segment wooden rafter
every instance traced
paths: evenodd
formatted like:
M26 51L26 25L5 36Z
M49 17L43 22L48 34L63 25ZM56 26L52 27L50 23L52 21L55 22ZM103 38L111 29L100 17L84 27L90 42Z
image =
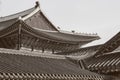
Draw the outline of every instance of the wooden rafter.
M0 46L1 48L5 48L6 47L1 38L0 39Z
M116 49L120 44L120 32L119 32L108 41L103 45L101 47L98 51L95 56L99 56L104 55L104 53L110 52Z

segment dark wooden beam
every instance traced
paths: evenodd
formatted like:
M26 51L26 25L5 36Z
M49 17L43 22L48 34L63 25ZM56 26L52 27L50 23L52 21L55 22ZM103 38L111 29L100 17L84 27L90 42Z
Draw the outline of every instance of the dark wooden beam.
M31 43L31 51L34 51L35 46L34 46L36 39L34 37Z
M16 46L15 47L16 43L16 40L12 37L11 36L10 40L12 47L15 48Z
M31 38L33 37L29 37L29 39L27 41L27 45L30 49L31 48L31 44L33 39Z
M28 43L29 38L26 34L22 34L22 38L21 45L22 43L25 48L27 45L27 41Z
M1 41L3 44L3 48L7 48L8 47L7 43L6 43L4 38L2 38Z
M55 51L53 50L55 49L52 49L52 53L53 55Z
M37 46L39 39L38 38L35 38L35 41L33 45L35 49L36 48L37 50Z
M42 49L42 53L44 53L45 49L43 47Z
M17 42L18 40L17 45L17 50L20 50L21 46L21 24L19 24L18 33L18 38Z
M11 38L8 37L4 38L5 43L6 43L8 48L12 48L11 41L10 43L10 39Z
M5 48L6 46L3 41L1 37L0 42L0 48Z

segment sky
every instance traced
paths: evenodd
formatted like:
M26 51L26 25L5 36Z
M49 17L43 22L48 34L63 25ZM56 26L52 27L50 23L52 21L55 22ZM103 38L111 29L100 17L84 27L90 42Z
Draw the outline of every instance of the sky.
M91 45L102 44L106 42L116 34L120 31L120 0L0 0L0 15L1 17L16 13L30 8L34 6L36 1L39 1L40 3L40 7L42 11L48 18L56 27L60 27L62 31L63 30L67 30L68 31L75 30L75 32L90 33L97 33L101 38L102 39L93 42L87 45Z

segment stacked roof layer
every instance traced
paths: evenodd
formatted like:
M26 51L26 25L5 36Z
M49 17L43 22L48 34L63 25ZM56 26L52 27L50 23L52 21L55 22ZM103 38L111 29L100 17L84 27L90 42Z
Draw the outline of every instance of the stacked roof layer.
M72 32L66 32L59 30L51 23L40 9L38 2L36 6L32 8L16 14L0 18L0 70L0 79L44 79L71 80L112 80L112 77L103 76L96 73L91 72L89 71L93 71L103 73L119 72L120 59L119 55L120 51L119 52L120 40L120 32L116 35L109 41L104 44L80 49L81 46L95 40L99 39L101 38L97 35L80 34ZM37 51L37 53L33 51L34 48L40 50L38 49L42 49L43 52L45 48L50 50L51 49L54 53L54 50L61 50L60 53L45 55L47 54L38 53ZM85 66L89 69L87 70L80 68L80 65L72 63L73 59L80 61L80 64L85 62ZM27 52L23 50L22 52L20 49L21 47L30 48L31 48L33 52ZM12 50L15 49L19 49L19 51L17 50ZM65 55L71 55L66 57L65 56ZM63 54L61 55L55 55L57 54ZM10 48L8 49L3 49L5 48ZM74 57L77 56L79 57Z
M65 56L56 56L52 54L47 56L48 55L46 55L42 53L37 53L33 54L32 52L25 52L16 50L6 49L0 49L0 76L1 74L0 78L5 77L3 78L8 78L4 75L11 77L9 76L15 76L15 75L19 77L18 75L22 75L22 77L27 77L30 75L35 75L33 76L37 75L39 78L37 79L40 79L40 76L44 77L48 76L51 80L53 76L54 77L64 77L64 79L66 75L66 80L70 77L71 79L72 80L72 78L76 80L75 78L82 79L95 79L95 80L99 79L104 80L105 76L100 75L89 71L80 69L79 66L80 65L77 65L66 59ZM12 78L16 78L16 79L18 78L14 77ZM26 76L27 74L28 76ZM58 78L56 78L58 79L60 79Z

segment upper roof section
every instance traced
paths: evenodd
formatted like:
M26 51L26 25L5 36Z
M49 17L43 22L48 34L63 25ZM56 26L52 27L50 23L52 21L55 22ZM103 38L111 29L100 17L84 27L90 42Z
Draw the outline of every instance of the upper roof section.
M58 31L58 30L48 19L43 13L40 9L39 5L38 7L34 8L36 9L28 15L22 18L23 21L30 26L36 28L45 30Z
M102 75L97 74L86 70L82 70L79 66L80 65L75 64L72 62L66 59L54 58L49 58L49 55L48 57L36 56L30 56L31 53L27 53L16 50L17 51L13 50L14 51L7 49L8 50L2 49L0 49L0 71L4 73L32 73L47 74L60 74L75 75L80 75L92 77L94 76L95 77L102 77ZM25 55L21 55L21 54L25 54ZM27 55L26 54L29 54L29 56ZM38 54L40 55L39 52Z
M33 28L31 29L37 32L34 33L44 33L48 37L53 40L54 39L56 41L64 41L62 42L67 41L69 44L69 42L73 42L74 44L74 42L80 45L83 45L83 43L86 44L90 42L101 38L96 34L97 35L93 34L94 35L90 34L91 35L87 34L80 34L72 32L66 32L58 30L48 19L43 13L40 9L40 6L38 2L37 2L35 7L34 7L30 9L19 13L4 17L0 18L0 28L1 32L3 29L3 31L8 27L9 27L15 23L17 23L17 21L21 21L21 19L23 23L24 22L29 28ZM20 22L19 24L21 24Z
M49 30L58 31L58 30L48 19L43 13L40 9L39 3L37 1L35 7L32 8L18 13L11 15L3 17L0 17L0 29L3 29L11 25L19 19L20 16L22 20L26 22L29 26L38 28L46 30Z

